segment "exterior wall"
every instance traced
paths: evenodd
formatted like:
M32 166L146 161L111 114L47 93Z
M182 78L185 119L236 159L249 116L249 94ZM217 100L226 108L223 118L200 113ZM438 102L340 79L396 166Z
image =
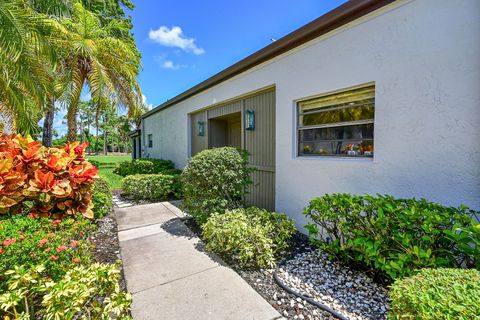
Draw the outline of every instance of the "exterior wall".
M144 135L154 133L154 147L149 150L150 156L174 160L180 168L185 165L190 154L189 145L190 128L189 113L271 85L276 85L276 210L285 212L296 219L299 228L305 224L301 211L311 198L327 193L346 192L359 194L370 193L385 193L400 197L422 197L448 205L465 204L480 210L480 41L480 2L475 0L426 0L408 1L404 0L390 5L244 73L196 96L148 117L144 121ZM302 158L296 156L295 102L300 99L365 83L375 81L376 91L375 135L375 159Z

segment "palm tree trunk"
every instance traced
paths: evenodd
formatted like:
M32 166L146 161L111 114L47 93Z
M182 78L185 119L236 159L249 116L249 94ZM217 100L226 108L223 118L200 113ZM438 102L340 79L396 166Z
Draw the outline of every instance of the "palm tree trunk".
M103 134L104 142L104 146L103 150L105 156L106 155L108 154L108 147L107 142L108 136L106 126L107 128L106 122L107 124L107 117L105 114L104 119L104 124Z
M55 108L54 103L55 105L55 99L52 99L51 103L47 105L43 127L42 144L47 147L52 147L53 132L53 128L54 114Z
M99 141L99 114L98 105L97 107L95 119L96 133L95 151L95 154L98 155Z
M76 119L77 111L77 104L72 103L68 109L67 116L68 133L67 138L68 141L71 142L75 141L77 138L77 123Z

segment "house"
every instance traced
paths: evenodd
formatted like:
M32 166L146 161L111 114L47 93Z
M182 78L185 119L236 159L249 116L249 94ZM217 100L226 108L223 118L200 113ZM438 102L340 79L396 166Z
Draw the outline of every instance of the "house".
M389 194L399 197L422 197L447 205L455 206L463 204L480 209L480 0L354 0L348 2L146 113L143 117L140 131L133 135L136 148L135 156L170 159L180 167L185 166L189 158L203 149L230 145L247 149L250 153L250 163L256 170L253 176L254 183L248 201L252 204L286 213L297 220L298 227L306 224L300 212L312 198L328 193L345 192L359 194Z

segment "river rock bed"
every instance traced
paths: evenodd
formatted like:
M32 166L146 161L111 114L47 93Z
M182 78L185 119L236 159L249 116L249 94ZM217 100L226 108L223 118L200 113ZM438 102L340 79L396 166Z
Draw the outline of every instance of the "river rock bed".
M325 253L320 250L313 250L298 254L292 259L286 261L279 269L277 275L285 284L297 292L314 299L316 301L328 306L334 310L353 320L374 319L386 319L386 314L388 310L389 300L388 289L376 283L362 272L356 271L334 262L330 261Z

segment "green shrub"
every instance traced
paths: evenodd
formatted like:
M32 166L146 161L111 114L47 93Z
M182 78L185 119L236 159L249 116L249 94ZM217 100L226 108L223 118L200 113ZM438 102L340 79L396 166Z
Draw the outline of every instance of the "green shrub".
M428 267L456 267L462 264L468 267L480 267L480 225L471 218L472 211L465 207L452 208L429 202L424 199L396 199L390 196L359 196L347 194L333 194L313 199L304 211L305 215L313 221L306 226L310 235L315 237L314 242L327 252L348 263L358 262L370 270L375 270L379 276L393 279L410 275L417 269Z
M456 269L440 268L438 269L423 269L415 275L405 279L397 280L391 287L390 297L391 299L391 308L389 314L389 319L429 319L433 320L442 319L478 319L480 316L480 271L473 269Z
M129 161L125 161L118 163L113 171L114 173L124 177L129 175L140 174L158 174L162 173L167 174L172 174L175 170L174 164L171 160L155 159L136 159Z
M179 180L178 176L159 174L140 174L136 175L132 175L125 177L122 181L122 189L127 194L138 200L142 200L157 201L166 200L173 197L178 197L180 193Z
M243 200L247 187L250 182L249 177L250 169L248 169L248 154L244 151L240 151L231 147L220 148L204 150L190 159L182 174L182 179L184 194L183 204L187 212L191 215L201 224L205 222L212 213L217 212L223 212L228 209L232 209L244 206Z
M93 210L95 219L99 219L103 217L108 214L113 206L112 192L109 186L107 181L103 178L97 177L95 179L92 199L92 203L94 204Z
M112 195L112 191L108 183L105 179L100 177L96 177L94 180L94 192L99 192L107 195L111 197Z
M15 215L10 217L3 217L0 221L0 274L16 266L24 265L28 267L40 264L45 265L48 276L54 279L60 279L74 263L89 264L93 261L90 245L85 238L87 233L94 229L94 223L87 219L78 216L76 222L74 218L67 218L63 220L52 220L44 218L36 219L22 215Z
M225 259L243 266L272 267L275 263L275 258L284 250L288 247L288 242L291 237L296 231L294 222L284 214L272 212L257 208L253 208L228 210L224 213L216 213L212 215L202 227L202 231L203 237L206 243L206 248L218 254Z
M57 281L52 281L46 273L47 268L42 265L29 267L21 266L16 266L0 275L0 315L2 319L45 319L131 319L129 312L132 299L129 293L121 292L119 288L120 271L118 265L101 264L96 263L89 266L77 266L70 269L65 276Z
M97 169L100 168L101 164L100 162L96 160L88 159L88 162L97 168Z

